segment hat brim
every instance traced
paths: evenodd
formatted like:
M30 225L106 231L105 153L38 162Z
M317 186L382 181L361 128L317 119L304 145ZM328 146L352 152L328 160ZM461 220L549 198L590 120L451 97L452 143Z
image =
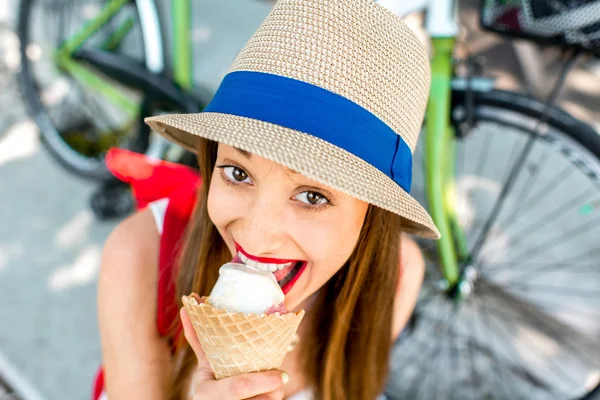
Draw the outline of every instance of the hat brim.
M192 152L197 153L198 137L200 137L230 145L280 164L316 181L356 198L399 215L403 218L403 230L426 238L439 239L440 234L430 216L420 204L391 179L373 166L356 156L328 142L308 134L274 124L249 118L214 112L203 112L192 114L174 114L151 117L144 119L149 126L170 140Z

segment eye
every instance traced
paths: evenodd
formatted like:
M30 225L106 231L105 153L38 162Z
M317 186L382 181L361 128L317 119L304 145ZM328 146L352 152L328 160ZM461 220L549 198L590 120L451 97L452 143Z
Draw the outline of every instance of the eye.
M326 197L321 194L317 192L311 191L306 191L297 195L295 198L307 204L314 205L320 205L325 204L330 202Z
M234 166L225 166L221 168L228 179L234 182L241 183L251 183L249 182L245 182L249 177L247 173L242 169L238 167Z

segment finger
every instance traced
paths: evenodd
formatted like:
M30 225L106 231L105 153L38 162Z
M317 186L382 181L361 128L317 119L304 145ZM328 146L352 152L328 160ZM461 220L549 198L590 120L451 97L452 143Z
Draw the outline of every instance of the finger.
M180 316L184 330L184 335L186 339L192 348L198 358L205 358L204 353L201 346L194 328L188 315L184 307L180 308Z
M190 319L184 307L180 308L180 316L184 330L184 335L195 354L198 362L197 368L201 371L201 375L203 379L214 379L213 371L206 357Z
M226 378L216 381L205 383L204 388L208 389L211 393L220 394L219 398L229 400L247 399L256 396L266 394L283 390L284 381L288 381L287 373L279 370L266 371L243 374Z

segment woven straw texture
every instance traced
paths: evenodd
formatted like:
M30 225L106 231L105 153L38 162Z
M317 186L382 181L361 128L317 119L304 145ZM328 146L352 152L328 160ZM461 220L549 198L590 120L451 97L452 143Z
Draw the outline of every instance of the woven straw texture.
M216 380L244 373L276 369L280 367L304 315L304 309L296 313L262 315L235 313L213 307L209 304L203 303L199 304L193 297L184 296L182 300L185 308L190 318L206 356L213 369Z
M370 0L279 0L265 21L238 55L229 71L252 71L280 75L307 82L343 96L370 111L400 135L413 152L416 145L428 98L430 81L429 61L425 50L415 35L401 20L388 10ZM439 233L426 211L391 179L371 165L343 149L308 134L260 121L219 113L208 112L196 114L155 116L146 120L153 129L192 151L196 151L199 136L237 147L279 163L310 178L362 200L403 216L406 230L426 237L439 238ZM369 140L369 132L364 132L364 140Z

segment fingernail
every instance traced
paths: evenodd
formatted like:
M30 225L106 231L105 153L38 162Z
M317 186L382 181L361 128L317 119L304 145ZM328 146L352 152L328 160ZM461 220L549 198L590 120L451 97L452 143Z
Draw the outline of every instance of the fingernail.
M281 371L281 377L283 384L286 384L289 380L290 378L288 373L284 371Z

